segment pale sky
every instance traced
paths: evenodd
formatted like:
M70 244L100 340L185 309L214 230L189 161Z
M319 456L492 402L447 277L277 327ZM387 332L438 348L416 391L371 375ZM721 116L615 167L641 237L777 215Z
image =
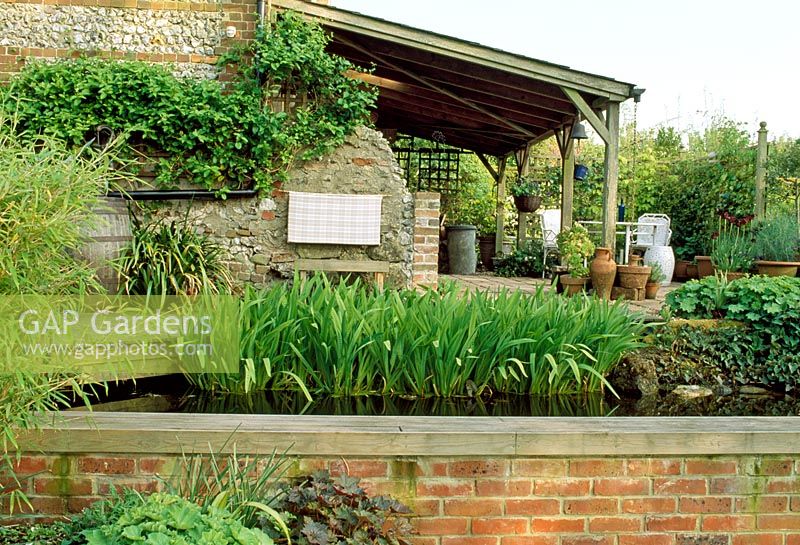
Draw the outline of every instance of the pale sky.
M634 84L647 89L638 108L638 127L669 125L682 129L702 127L708 117L721 114L746 124L754 139L759 121L767 121L771 139L781 134L800 139L800 40L797 33L800 22L800 0L479 0L330 0L334 6L455 37Z

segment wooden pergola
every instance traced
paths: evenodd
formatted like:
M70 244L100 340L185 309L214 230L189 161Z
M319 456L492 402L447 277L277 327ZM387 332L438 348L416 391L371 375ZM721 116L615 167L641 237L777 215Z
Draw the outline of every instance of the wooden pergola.
M518 167L524 173L530 146L553 136L557 139L562 161L562 229L571 226L573 221L574 163L573 141L570 137L574 124L586 120L605 143L602 240L604 246L615 247L619 138L620 103L644 92L631 84L495 49L470 42L327 6L299 0L276 0L273 5L294 10L320 22L334 36L329 49L361 66L374 66L373 74L356 76L380 88L377 126L428 139L434 131L443 135L446 143L476 152L498 183L497 248L502 246L506 162L511 154L516 154ZM499 168L494 169L487 156L497 156Z

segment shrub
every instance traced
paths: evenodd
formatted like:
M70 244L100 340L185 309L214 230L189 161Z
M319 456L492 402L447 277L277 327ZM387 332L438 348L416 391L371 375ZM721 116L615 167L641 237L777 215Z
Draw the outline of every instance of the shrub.
M795 217L789 214L756 220L752 223L755 235L755 253L758 258L769 261L777 261L792 262L797 260L800 256L800 225Z
M788 389L793 389L800 385L800 312L800 278L755 276L727 282L718 277L708 277L698 281L691 281L668 295L666 302L676 315L689 318L724 318L741 322L747 326L748 345L752 351L752 358L741 366L737 372L743 381L749 380L769 385L782 384Z
M224 249L204 235L198 234L185 219L181 222L173 221L169 223L157 222L146 225L134 217L131 245L122 249L119 257L114 263L120 275L123 293L131 295L158 294L189 294L230 292L232 284L224 258Z
M15 127L0 114L0 294L63 294L102 290L94 277L95 271L75 256L85 239L85 234L98 220L93 210L99 203L99 198L118 177L110 166L111 156L105 153L95 154L86 149L78 153L69 152L58 140L42 136L33 143L14 133Z
M293 486L285 486L279 507L290 528L291 542L300 545L317 545L339 543L355 545L410 545L411 526L403 516L411 513L407 507L388 497L370 497L358 484L360 480L345 475L332 479L327 472L323 471L301 480ZM269 521L264 521L262 528L277 540L281 535L273 530Z
M101 526L83 530L87 545L121 545L145 543L159 545L272 545L274 541L260 530L246 528L228 512L214 507L203 508L183 498L169 494L155 493L130 506L117 516Z
M543 244L541 239L533 239L526 241L524 247L515 249L512 253L501 257L497 259L495 269L495 275L506 277L531 277L540 276L543 271L542 265L543 259ZM551 252L549 262L555 263L556 256Z
M242 359L240 375L193 375L188 378L203 389L246 392L268 389L296 389L303 385L309 390L333 395L410 394L421 396L476 396L487 390L541 394L578 392L601 389L604 376L619 360L623 352L636 348L644 326L640 320L628 314L624 306L586 298L562 298L541 290L531 296L517 292L477 293L464 297L453 287L421 293L414 291L373 291L360 284L331 284L323 275L292 286L278 284L263 291L247 290L242 303L240 352Z

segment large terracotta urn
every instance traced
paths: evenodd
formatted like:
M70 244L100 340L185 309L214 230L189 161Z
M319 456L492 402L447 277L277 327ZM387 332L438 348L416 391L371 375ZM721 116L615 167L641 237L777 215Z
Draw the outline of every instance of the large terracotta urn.
M594 291L599 298L606 300L610 299L610 297L616 274L617 269L617 265L612 258L611 249L604 247L597 247L595 251L595 256L590 265L590 274Z

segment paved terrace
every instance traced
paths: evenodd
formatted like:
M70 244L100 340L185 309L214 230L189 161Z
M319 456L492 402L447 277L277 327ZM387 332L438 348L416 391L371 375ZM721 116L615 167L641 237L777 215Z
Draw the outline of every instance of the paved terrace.
M441 280L455 282L464 292L480 290L484 291L497 292L503 289L512 290L520 290L527 293L533 293L542 286L547 290L554 289L551 285L552 279L521 277L515 277L507 278L485 273L480 273L473 275L440 275ZM658 315L663 305L666 294L682 285L674 282L659 289L656 299L640 301L628 301L627 303L632 309L645 312L654 316Z

